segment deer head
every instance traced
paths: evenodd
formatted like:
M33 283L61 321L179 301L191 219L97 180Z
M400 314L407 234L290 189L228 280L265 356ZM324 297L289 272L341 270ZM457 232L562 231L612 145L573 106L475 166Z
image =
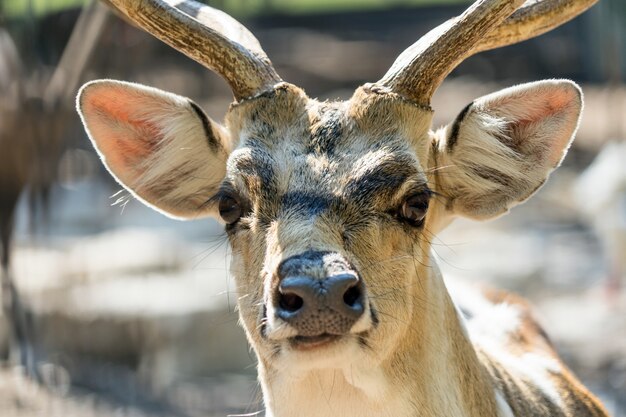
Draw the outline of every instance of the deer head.
M136 84L107 80L88 83L79 92L78 109L91 140L111 174L142 202L172 217L190 219L211 215L224 223L233 251L232 271L237 283L241 320L259 361L259 370L269 413L278 416L327 415L315 394L332 384L337 390L332 406L334 415L411 415L419 409L427 415L495 415L497 398L429 253L432 237L458 215L483 220L499 216L534 193L560 163L577 129L582 103L580 88L568 80L552 80L516 86L472 101L450 125L433 132L430 97L449 72L470 54L531 38L565 22L592 5L595 1L549 0L521 6L523 0L479 0L458 17L437 27L404 52L380 81L359 87L348 101L323 103L308 97L302 89L281 80L253 35L228 15L194 2L109 0L133 22L226 78L236 97L222 125L210 119L190 99Z

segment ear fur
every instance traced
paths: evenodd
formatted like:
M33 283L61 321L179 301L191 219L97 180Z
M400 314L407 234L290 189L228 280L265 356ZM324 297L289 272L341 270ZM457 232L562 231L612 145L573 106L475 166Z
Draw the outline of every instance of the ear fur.
M221 126L208 118L197 105L186 98L142 85L110 80L100 80L85 84L78 93L77 108L89 137L105 165L117 181L143 202L169 216L182 219L195 218L211 214L214 208L206 205L206 201L213 196L225 174L226 162L230 149L227 134Z
M560 164L577 130L582 108L582 92L576 84L567 80L549 80L515 86L475 100L462 111L454 122L436 133L434 155L441 194L448 197L447 211L477 219L487 219L503 214L511 207L527 199L542 186L552 170Z

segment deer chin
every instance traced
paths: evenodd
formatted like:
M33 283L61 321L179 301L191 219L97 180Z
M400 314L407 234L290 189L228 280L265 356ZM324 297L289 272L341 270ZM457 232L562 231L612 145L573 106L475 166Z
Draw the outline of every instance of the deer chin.
M336 335L325 334L318 336L297 336L284 340L281 344L280 354L276 358L279 369L289 369L289 373L302 374L311 371L323 369L347 369L361 363L366 354L367 336L359 334L352 334Z

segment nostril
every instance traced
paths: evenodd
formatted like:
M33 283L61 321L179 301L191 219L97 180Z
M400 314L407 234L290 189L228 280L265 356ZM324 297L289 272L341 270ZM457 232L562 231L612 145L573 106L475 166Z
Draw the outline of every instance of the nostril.
M358 304L360 304L361 295L361 291L358 285L356 285L351 287L344 293L343 297L344 303L350 307L354 307Z
M279 305L282 310L289 312L295 312L302 308L304 301L301 297L293 293L287 293L285 294L280 294L279 301Z

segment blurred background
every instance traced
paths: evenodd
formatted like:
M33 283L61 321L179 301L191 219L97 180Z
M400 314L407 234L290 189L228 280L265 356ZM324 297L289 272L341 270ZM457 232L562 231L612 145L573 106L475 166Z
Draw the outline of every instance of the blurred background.
M178 222L165 218L131 198L107 174L87 140L74 108L74 96L82 83L95 78L113 78L143 83L190 97L217 121L222 118L232 98L227 85L217 76L118 18L103 6L86 0L2 0L0 7L0 232L2 243L4 313L0 317L0 415L5 416L221 416L260 412L260 393L255 380L254 358L237 323L233 287L227 272L228 244L220 226L211 220ZM513 290L531 299L563 357L590 389L600 396L613 416L626 417L626 12L626 3L621 0L602 0L588 12L564 26L539 38L470 58L453 72L434 97L435 126L448 124L470 100L509 85L546 78L570 78L583 86L586 110L575 142L563 165L535 197L505 217L488 223L456 222L433 243L445 275ZM303 87L310 96L322 99L346 99L358 85L381 78L398 54L431 28L463 11L469 1L401 0L215 0L208 3L236 16L258 37L283 79Z

